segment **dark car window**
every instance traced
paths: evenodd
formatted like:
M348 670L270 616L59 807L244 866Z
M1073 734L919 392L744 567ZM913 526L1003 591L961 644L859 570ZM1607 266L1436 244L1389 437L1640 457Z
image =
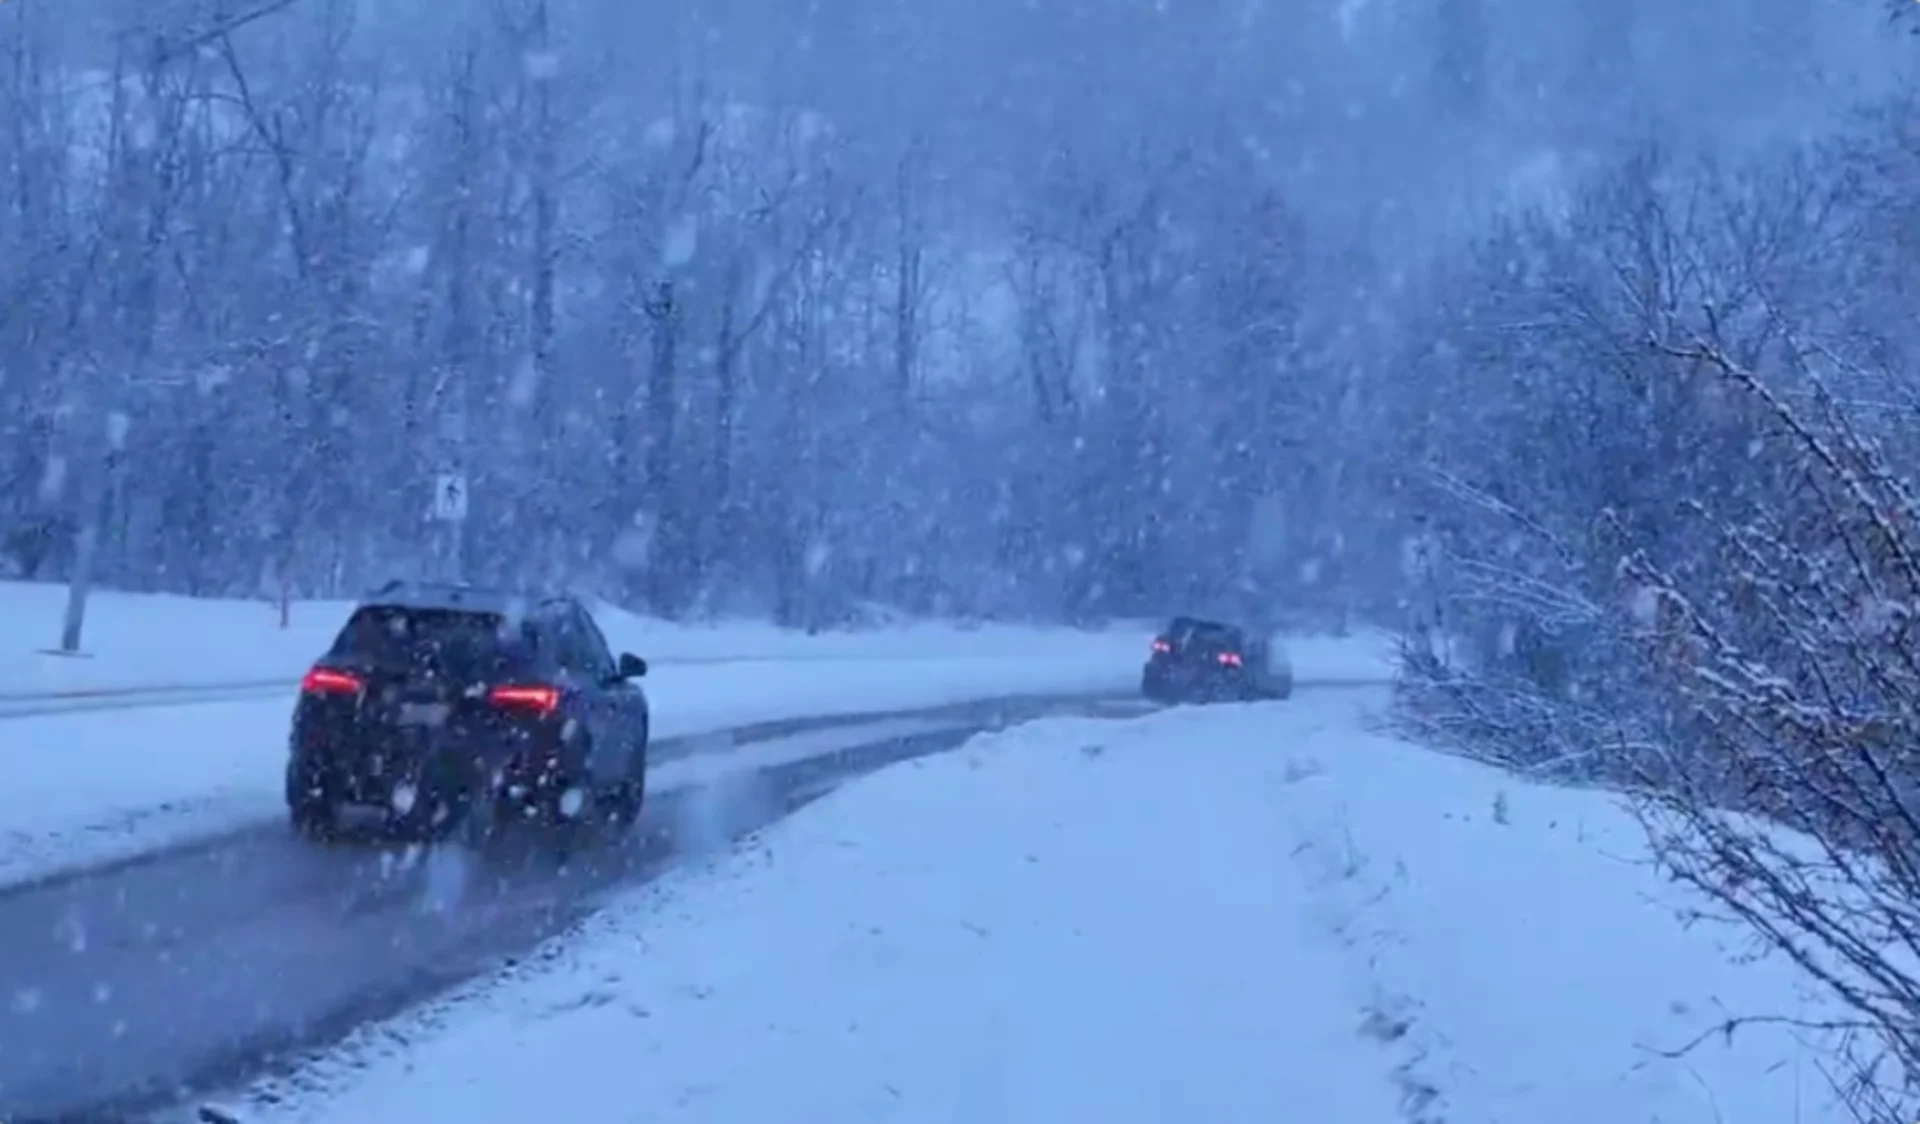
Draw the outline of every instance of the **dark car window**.
M1214 623L1183 618L1174 620L1169 627L1168 637L1177 647L1189 647L1231 650L1242 648L1244 641L1239 629Z
M1244 647L1244 637L1238 628L1216 627L1198 631L1196 637L1197 642L1212 647L1238 649Z
M552 605L543 609L540 615L542 631L552 640L554 660L561 670L585 681L601 681L610 677L613 669L610 657L596 635L583 630L581 615L570 605Z
M611 678L617 666L609 644L591 614L576 606L572 613L577 619L578 631L583 639L587 657L597 671L597 677L603 679Z
M370 605L356 610L338 636L330 654L380 666L424 666L458 672L482 672L513 663L532 655L530 639L521 628L511 626L503 615L470 611Z

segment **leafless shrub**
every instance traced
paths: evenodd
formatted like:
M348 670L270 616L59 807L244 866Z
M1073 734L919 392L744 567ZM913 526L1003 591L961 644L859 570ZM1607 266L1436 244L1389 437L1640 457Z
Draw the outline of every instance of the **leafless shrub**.
M1920 1097L1920 860L1920 652L1920 501L1896 468L1918 452L1892 408L1862 409L1862 399L1899 402L1906 379L1850 284L1876 202L1811 158L1745 172L1683 167L1648 157L1596 188L1557 225L1522 230L1490 247L1466 306L1439 328L1432 391L1476 402L1476 409L1417 449L1439 503L1419 611L1400 686L1401 717L1429 739L1536 777L1628 792L1666 871L1698 892L1699 912L1744 926L1826 992L1832 1011L1805 1023L1782 1011L1748 1011L1714 1030L1731 1034L1746 1022L1794 1023L1860 1120L1909 1122ZM1900 292L1891 269L1867 291Z
M1572 549L1514 507L1452 478L1442 477L1442 488L1474 509L1532 541L1531 556L1557 556L1561 565L1547 574L1520 563L1502 563L1441 551L1447 589L1428 591L1429 617L1402 636L1395 708L1398 723L1429 743L1545 781L1619 785L1639 776L1662 758L1645 750L1659 742L1629 719L1638 712L1622 701L1639 687L1614 659L1627 638L1618 613L1584 595L1573 576L1580 566Z
M1664 867L1818 980L1846 1012L1823 1029L1848 1032L1835 1079L1862 1120L1911 1120L1900 1108L1920 1090L1920 790L1920 633L1920 499L1805 367L1798 371L1813 407L1803 411L1715 347L1704 343L1662 350L1707 370L1746 408L1792 471L1795 488L1784 506L1733 522L1700 504L1688 504L1694 518L1714 531L1725 595L1708 605L1644 551L1627 554L1618 573L1637 612L1634 637L1688 729L1690 760L1641 779L1638 804Z

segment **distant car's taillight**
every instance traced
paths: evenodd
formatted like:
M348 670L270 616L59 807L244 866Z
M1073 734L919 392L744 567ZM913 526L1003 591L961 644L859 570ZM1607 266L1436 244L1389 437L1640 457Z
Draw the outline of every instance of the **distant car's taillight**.
M364 683L359 677L347 672L324 668L313 668L303 677L301 688L302 694L321 695L358 694L364 689Z
M1218 655L1218 662L1224 666L1238 668L1243 666L1243 660L1241 654L1234 652L1223 652Z
M1170 642L1164 639L1157 638L1152 643L1151 647L1153 652L1159 654L1170 654L1172 650L1172 646Z
M560 691L555 687L547 685L500 685L491 689L487 697L490 704L498 708L544 715L550 714L558 709L560 701Z

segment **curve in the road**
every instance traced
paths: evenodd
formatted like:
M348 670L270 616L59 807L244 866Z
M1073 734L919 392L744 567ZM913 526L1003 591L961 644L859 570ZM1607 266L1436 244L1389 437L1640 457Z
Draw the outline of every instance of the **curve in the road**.
M301 681L298 676L234 681L166 684L129 684L31 691L0 691L0 721L52 715L212 704L276 697L294 692ZM848 653L795 653L783 655L761 654L663 657L649 661L653 667L696 667L753 664L900 662L940 663L957 658L950 654L928 653L870 654Z
M934 707L854 712L773 719L700 733L679 735L656 740L650 751L651 764L658 766L685 758L808 733L901 718L964 718L998 708L1020 706L1031 700L1021 697L979 699ZM279 833L282 823L277 815L265 821L229 823L211 832L198 832L160 845L129 852L115 850L83 862L34 864L39 872L15 876L0 861L0 910L10 897L73 881L93 879L126 868L175 861L192 853L242 847L249 838ZM11 1124L1 1116L0 1124Z
M714 830L712 807L689 816L697 794L666 792L649 805L653 830L618 847L589 851L565 865L529 835L482 857L454 849L318 848L279 830L257 830L0 894L0 1121L103 1121L161 1109L195 1090L238 1080L478 973L556 934L588 912L605 891L651 876L688 849L690 833L676 827L700 819L704 837ZM862 739L857 723L875 723L874 716L787 722L662 746L662 760L838 725L850 727L842 747L761 773L752 800L728 801L718 836L727 839L763 826L839 779L889 762L951 748L976 732L1089 705L1085 698L1005 700L910 713L953 720L935 732Z

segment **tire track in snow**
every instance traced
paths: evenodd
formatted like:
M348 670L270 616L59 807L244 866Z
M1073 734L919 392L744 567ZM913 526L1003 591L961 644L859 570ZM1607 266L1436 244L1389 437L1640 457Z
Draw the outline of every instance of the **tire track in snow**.
M1445 1046L1445 1037L1426 1017L1422 1000L1384 981L1380 970L1381 950L1405 943L1408 927L1398 916L1394 892L1410 876L1401 861L1386 866L1360 849L1344 808L1333 794L1315 791L1326 785L1321 764L1312 757L1289 756L1274 782L1277 798L1297 837L1289 858L1313 895L1307 922L1330 944L1347 967L1357 994L1356 1034L1379 1043L1390 1060L1389 1077L1397 1089L1406 1124L1447 1124L1448 1098L1433 1072L1436 1049Z

